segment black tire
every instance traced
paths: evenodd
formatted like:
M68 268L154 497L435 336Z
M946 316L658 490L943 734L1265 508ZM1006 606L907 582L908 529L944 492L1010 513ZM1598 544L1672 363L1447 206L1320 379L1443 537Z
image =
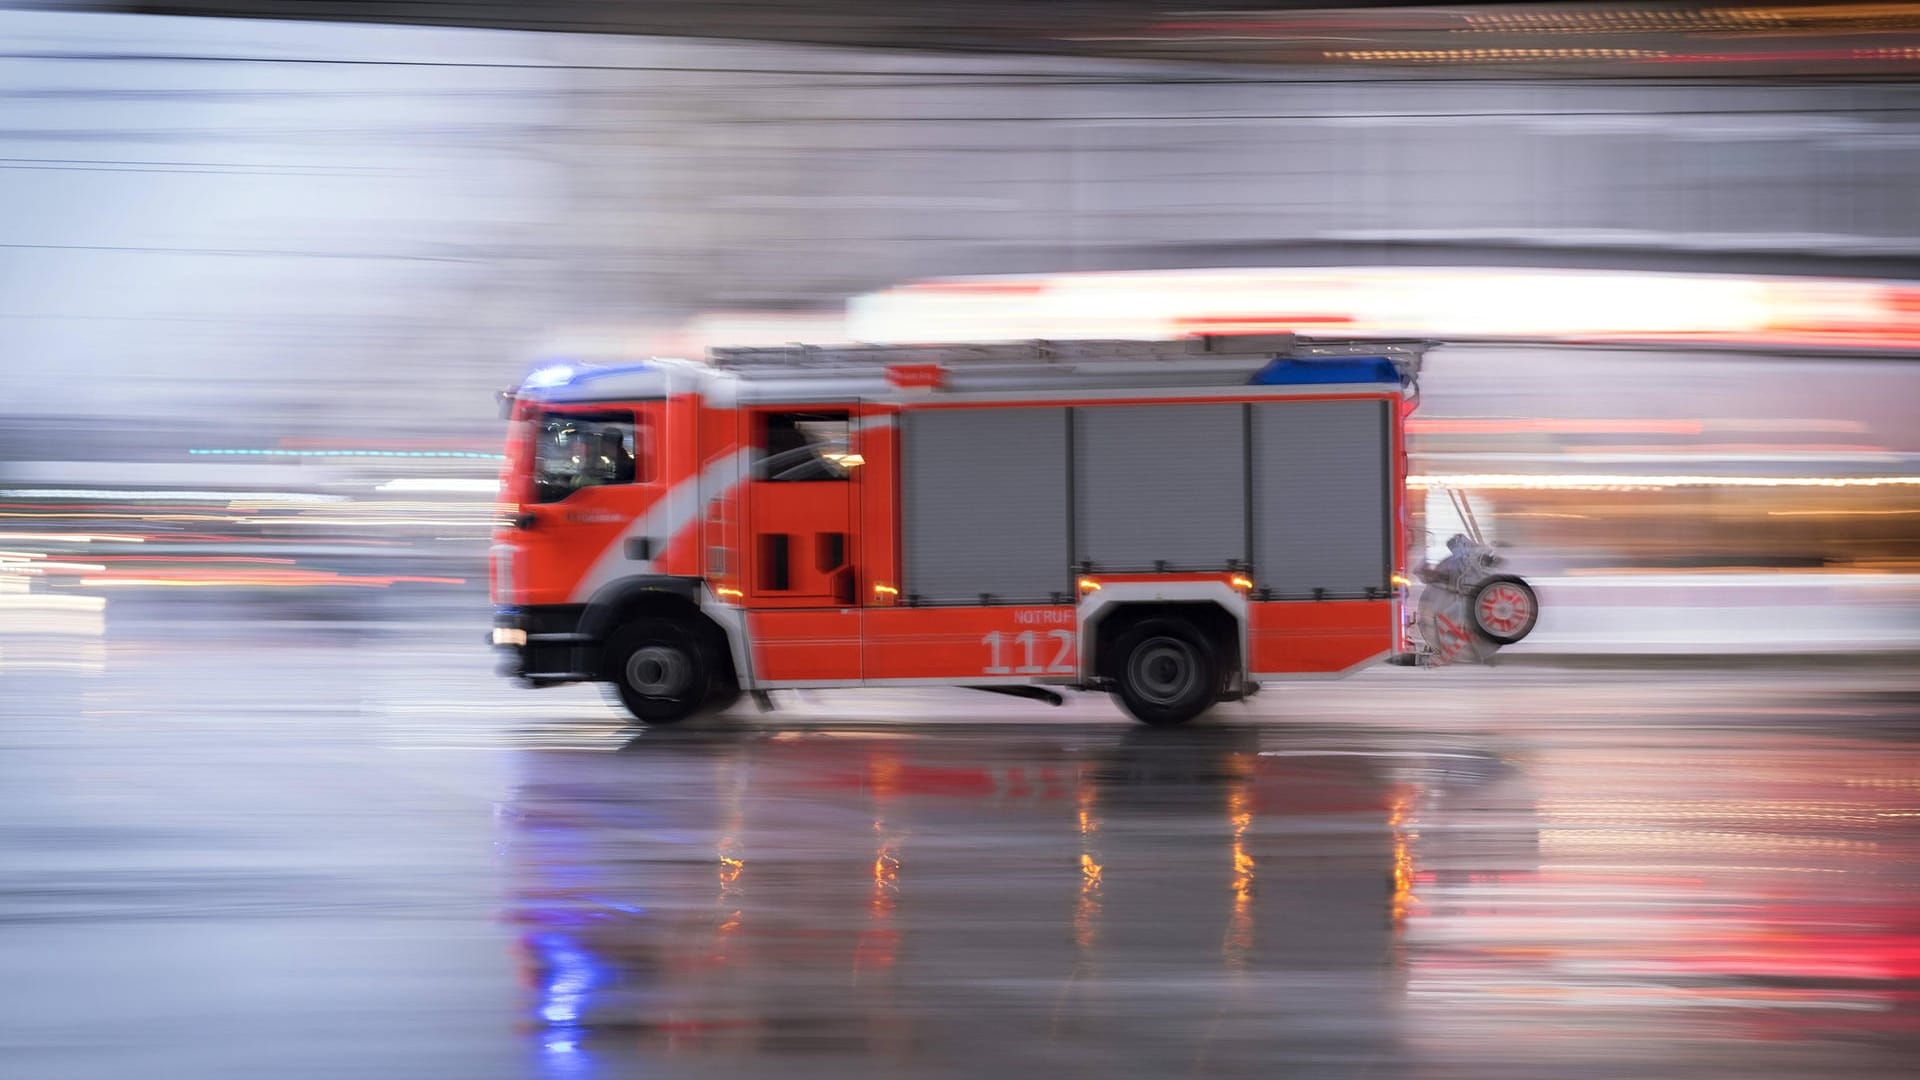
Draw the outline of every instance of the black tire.
M1123 708L1136 719L1154 727L1168 727L1184 724L1214 704L1220 680L1219 664L1203 633L1180 619L1151 619L1124 631L1114 642L1113 693Z
M1537 622L1539 610L1537 597L1531 586L1515 575L1496 575L1478 584L1468 599L1468 615L1473 631L1488 641L1502 646L1515 644L1528 636Z
M601 674L625 708L639 721L651 725L674 724L706 708L712 692L714 666L694 630L678 622L659 618L643 618L623 626L610 637L603 655Z

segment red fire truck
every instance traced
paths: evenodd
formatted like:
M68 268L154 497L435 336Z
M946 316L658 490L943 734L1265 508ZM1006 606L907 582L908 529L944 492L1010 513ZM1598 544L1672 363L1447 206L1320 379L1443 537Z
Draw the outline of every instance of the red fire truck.
M639 720L661 725L777 688L960 685L1056 702L1062 689L1108 690L1146 724L1174 725L1279 678L1336 675L1384 658L1420 655L1407 605L1404 420L1414 407L1422 341L1328 340L1269 333L1166 341L1061 341L982 345L723 348L694 360L541 368L504 396L511 422L502 495L507 511L492 548L493 644L508 651L507 672L528 684L605 681ZM1448 576L1480 652L1521 637L1532 624L1533 592L1489 572L1462 551L1475 572Z

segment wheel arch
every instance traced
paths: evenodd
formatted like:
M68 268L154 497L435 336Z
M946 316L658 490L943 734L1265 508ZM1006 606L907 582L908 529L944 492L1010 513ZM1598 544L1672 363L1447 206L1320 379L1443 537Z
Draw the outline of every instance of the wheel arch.
M698 578L663 575L635 575L612 582L600 589L588 603L580 619L579 632L589 640L604 642L622 626L638 618L653 617L682 621L707 637L720 664L720 674L737 687L746 688L740 658L744 653L744 641L737 640L736 635L723 620L714 618L707 607L712 599L705 583ZM595 668L594 675L604 678L606 673Z
M1081 670L1088 682L1104 682L1112 677L1111 667L1117 659L1113 646L1128 630L1144 621L1160 618L1178 619L1192 625L1204 635L1229 679L1241 680L1246 672L1247 616L1245 597L1221 583L1193 583L1204 587L1191 589L1153 583L1104 585L1101 591L1082 603L1080 616Z

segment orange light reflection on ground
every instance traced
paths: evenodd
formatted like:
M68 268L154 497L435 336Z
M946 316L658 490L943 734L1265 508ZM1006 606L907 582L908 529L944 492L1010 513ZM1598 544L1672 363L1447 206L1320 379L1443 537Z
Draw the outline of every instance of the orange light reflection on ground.
M1228 965L1237 967L1243 964L1253 944L1253 891L1257 861L1246 847L1246 836L1252 822L1251 805L1246 779L1240 777L1230 787L1228 799L1229 820L1232 829L1231 838L1232 871L1231 882L1233 901L1232 912L1222 950Z
M1396 933L1402 928L1412 904L1419 902L1413 893L1415 876L1411 842L1415 834L1407 826L1412 797L1410 792L1403 789L1395 794L1391 803L1388 821L1393 847L1393 891L1391 905L1391 917Z
M1096 813L1095 788L1086 776L1079 776L1076 782L1076 797L1080 852L1081 884L1074 915L1074 934L1076 946L1082 950L1090 949L1097 943L1102 909L1101 896L1103 867L1097 860L1095 838L1099 828L1099 820Z

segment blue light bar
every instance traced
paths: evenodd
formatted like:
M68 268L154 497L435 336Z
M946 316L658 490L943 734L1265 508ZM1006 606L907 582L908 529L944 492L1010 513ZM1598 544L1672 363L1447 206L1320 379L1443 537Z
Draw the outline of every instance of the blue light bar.
M530 373L523 381L522 387L536 389L551 388L567 384L575 377L576 371L573 366L562 364L539 368Z
M1366 383L1400 383L1403 378L1391 359L1383 357L1344 357L1275 359L1248 381L1252 385L1312 385Z

